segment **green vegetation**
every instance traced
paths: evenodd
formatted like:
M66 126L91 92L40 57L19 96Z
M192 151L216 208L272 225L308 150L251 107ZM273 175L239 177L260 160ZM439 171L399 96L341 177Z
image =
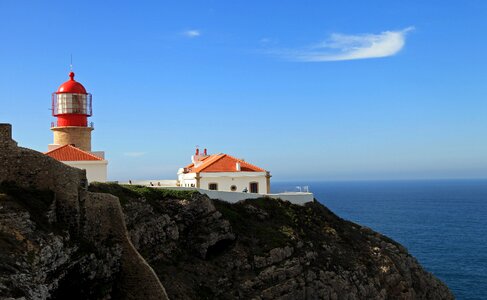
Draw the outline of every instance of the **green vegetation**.
M102 193L108 193L118 197L123 207L133 200L144 198L158 211L160 207L156 204L159 202L168 199L191 199L194 195L199 193L196 191L186 191L166 189L148 187L137 185L121 185L113 183L91 183L88 191Z
M283 247L294 242L293 238L296 225L296 220L292 217L294 214L293 208L287 203L280 201L267 198L260 198L258 199L251 199L234 204L227 203L222 201L214 200L214 203L218 211L222 213L223 217L231 223L233 230L239 237L240 241L253 249L254 253L258 255L277 247Z

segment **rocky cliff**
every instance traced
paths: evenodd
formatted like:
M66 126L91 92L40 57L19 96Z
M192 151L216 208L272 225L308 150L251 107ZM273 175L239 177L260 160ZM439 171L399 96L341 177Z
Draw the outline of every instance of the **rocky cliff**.
M0 299L168 299L230 299L453 299L446 286L423 269L403 247L388 238L361 226L341 219L317 202L301 206L270 199L257 199L231 204L209 199L198 193L111 184L95 184L87 187L84 172L67 166L35 151L18 147L11 137L10 126L0 123Z
M454 299L445 285L423 269L404 247L390 239L372 230L342 219L317 202L300 206L270 199L256 199L234 204L213 200L197 193L174 192L142 187L96 184L89 188L94 191L117 195L121 201L129 234L134 245L154 269L165 287L170 299Z

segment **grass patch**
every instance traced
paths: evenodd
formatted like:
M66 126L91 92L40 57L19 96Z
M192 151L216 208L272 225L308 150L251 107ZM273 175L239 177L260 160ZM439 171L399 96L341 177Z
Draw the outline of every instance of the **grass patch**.
M144 186L132 185L124 185L123 187L132 191L136 193L150 201L152 200L171 199L188 199L192 198L194 194L199 193L196 191L178 190L158 188L152 188Z
M137 199L141 197L141 195L134 191L130 189L128 189L121 185L113 183L102 183L96 182L90 184L88 188L89 192L102 193L106 193L111 194L119 198L122 205L126 205L129 201Z
M132 201L144 198L154 207L159 210L158 202L168 199L190 199L199 192L196 191L176 190L169 189L155 188L137 185L121 185L114 183L91 183L88 191L100 193L108 193L118 197L122 205L125 206Z

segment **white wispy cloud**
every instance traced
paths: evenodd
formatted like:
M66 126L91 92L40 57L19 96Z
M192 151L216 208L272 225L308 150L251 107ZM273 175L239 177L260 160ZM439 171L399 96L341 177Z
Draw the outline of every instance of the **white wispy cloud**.
M183 32L183 35L190 38L194 38L200 36L202 31L198 30L192 29L194 30L188 30Z
M124 156L133 157L140 157L145 155L147 153L145 152L127 152L123 153Z
M385 31L378 34L371 34L349 35L334 33L326 40L314 46L298 50L292 50L280 51L280 54L290 59L299 61L312 62L337 61L376 58L392 56L398 53L405 45L407 32L411 31L415 27L409 27L405 29L397 31Z

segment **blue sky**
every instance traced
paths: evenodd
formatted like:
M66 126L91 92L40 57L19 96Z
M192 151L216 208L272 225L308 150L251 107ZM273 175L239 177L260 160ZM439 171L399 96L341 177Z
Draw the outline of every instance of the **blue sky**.
M93 150L105 150L110 161L109 178L115 180L154 178L174 178L178 168L188 163L195 145L241 157L272 172L275 180L421 179L428 178L487 178L487 1L311 1L177 1L171 4L160 1L0 1L0 121L14 124L14 138L23 146L44 152L52 141L50 108L50 96L67 77L71 53L77 79L93 94L94 114Z

